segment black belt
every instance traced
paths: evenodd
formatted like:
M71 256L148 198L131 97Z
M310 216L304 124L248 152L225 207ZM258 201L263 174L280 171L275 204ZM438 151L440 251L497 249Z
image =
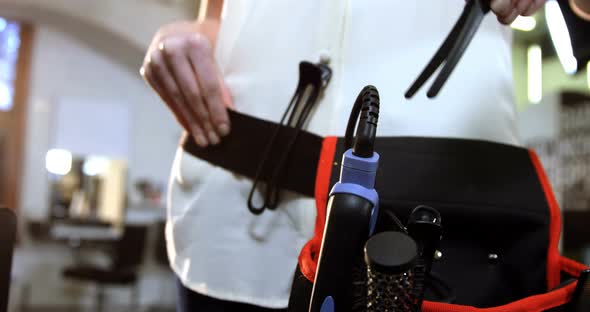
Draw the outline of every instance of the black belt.
M197 157L228 170L253 179L255 178L260 160L263 158L266 147L271 139L278 124L229 110L229 114L232 130L228 136L223 138L222 142L218 145L205 148L199 147L191 137L186 135L182 138L181 145L185 151ZM323 138L319 136L300 129L284 169L283 178L278 183L279 187L308 196L313 197L318 160L321 152ZM278 133L275 145L267 159L269 163L265 166L268 170L261 171L261 181L268 181L272 173L271 169L276 167L280 157L288 147L280 142L288 142L293 136L297 130L291 127L283 126Z
M486 185L493 184L503 185L507 181L514 181L527 177L530 181L524 185L534 184L535 174L530 162L528 149L497 143L473 140L459 139L410 137L377 137L374 148L381 156L380 168L377 177L376 187L382 201L392 198L421 198L435 200L444 200L451 192L456 199L466 203L484 201L501 205L519 203L526 206L537 197L531 198L526 190L514 191L517 195L506 201L500 201L502 192L491 192ZM219 145L201 148L188 136L183 137L181 144L185 151L212 164L252 179L255 177L259 162L277 124L230 110L229 114L233 130ZM322 146L324 138L303 130L301 129L292 149L279 184L280 188L296 192L309 197L313 197ZM295 129L283 126L279 132L277 141L271 155L279 155L287 148L286 143ZM339 164L341 155L345 150L344 138L339 137L336 145L334 162ZM268 157L270 164L261 176L261 181L267 181L273 168L277 161L277 157ZM330 184L338 180L339 167L332 167ZM466 191L457 192L458 188Z

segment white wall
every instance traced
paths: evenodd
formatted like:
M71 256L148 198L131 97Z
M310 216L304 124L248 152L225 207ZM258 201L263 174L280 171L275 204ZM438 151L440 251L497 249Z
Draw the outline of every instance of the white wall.
M179 19L187 19L196 16L197 0L67 0L0 0L0 9L11 11L11 14L21 15L26 19L28 15L42 18L38 14L48 15L55 12L93 25L115 34L121 38L139 47L147 47L153 34L159 25Z
M526 144L557 140L559 136L560 128L559 119L560 113L561 97L560 93L553 93L549 94L545 94L541 101L537 104L527 105L517 116L517 125L521 141Z
M44 160L45 154L52 140L51 118L53 106L62 99L77 99L91 103L103 102L128 104L131 117L129 157L129 184L133 183L135 179L145 177L166 183L170 164L172 160L180 130L170 114L159 100L140 78L138 74L130 72L116 63L68 36L47 26L40 25L35 34L29 98L29 105L27 135L25 148L24 171L21 199L21 211L27 216L33 219L44 219L48 212L48 187Z

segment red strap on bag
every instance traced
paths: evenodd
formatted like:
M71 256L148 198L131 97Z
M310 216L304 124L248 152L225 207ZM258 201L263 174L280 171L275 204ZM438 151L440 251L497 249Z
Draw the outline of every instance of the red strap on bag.
M330 183L330 178L334 164L334 159L338 137L325 137L323 142L317 170L317 174L315 188L315 196L317 211L315 230L313 239L307 242L302 249L299 258L300 269L302 273L309 281L313 282L315 278L317 264L326 217L326 208L328 199Z
M547 289L549 290L558 286L560 282L560 272L561 268L560 263L561 258L558 247L561 230L561 215L559 206L554 194L548 178L538 157L533 150L529 150L530 157L534 166L546 198L547 203L550 209L549 242L547 257Z

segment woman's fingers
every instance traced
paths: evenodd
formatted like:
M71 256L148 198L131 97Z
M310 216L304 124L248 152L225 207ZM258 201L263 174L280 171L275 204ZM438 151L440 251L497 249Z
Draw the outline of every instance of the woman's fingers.
M164 101L172 111L173 113L182 124L186 123L185 127L193 136L198 144L203 147L209 144L196 112L190 109L186 102L182 93L181 88L178 84L174 75L169 69L164 55L162 49L152 51L149 63L144 68L144 75L148 81L160 95Z
M230 124L223 93L222 78L214 58L212 49L209 42L200 36L194 36L189 41L190 47L189 58L198 81L199 87L202 93L202 97L208 110L212 127L213 125L212 134L217 134L221 136L227 135L230 130Z

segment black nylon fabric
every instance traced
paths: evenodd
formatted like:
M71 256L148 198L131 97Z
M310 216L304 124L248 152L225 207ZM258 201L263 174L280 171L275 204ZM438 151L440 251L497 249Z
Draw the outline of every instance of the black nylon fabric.
M443 258L433 264L433 272L442 278L454 291L456 298L454 303L479 307L491 307L505 304L529 296L546 292L546 275L550 217L548 205L528 150L518 147L495 143L470 140L406 137L376 141L375 149L380 155L380 164L376 185L380 198L380 213L378 231L391 227L382 210L391 210L405 223L412 208L418 205L429 205L441 213L444 232L441 247ZM339 168L332 168L331 186L338 181ZM342 141L338 141L336 160L344 153ZM497 261L490 261L489 254L499 255ZM427 299L433 299L427 292Z
M313 288L313 284L308 280L305 277L301 272L299 266L298 266L295 272L289 304L287 311L290 312L307 312L310 303L311 293ZM567 312L567 304L546 310L546 312Z

